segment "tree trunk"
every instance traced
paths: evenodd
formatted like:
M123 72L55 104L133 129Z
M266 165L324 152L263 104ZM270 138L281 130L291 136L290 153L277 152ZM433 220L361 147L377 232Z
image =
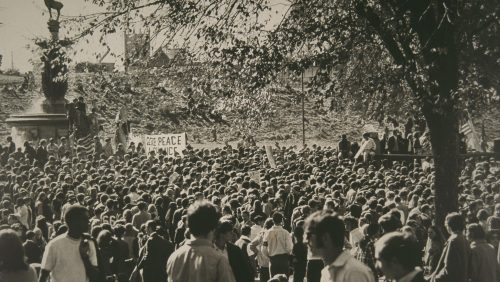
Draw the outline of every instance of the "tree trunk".
M423 44L422 55L428 67L429 82L429 97L424 97L422 110L429 126L430 137L435 165L435 209L436 213L435 222L439 228L443 228L446 215L450 212L458 211L458 189L460 169L459 164L459 139L457 102L455 94L458 87L458 55L455 25L457 0L446 0L444 4L431 3L434 13L429 14L429 20L419 28L419 36Z
M435 187L435 224L441 228L444 227L444 223L446 215L451 212L458 211L458 197L459 193L458 188L460 171L458 154L459 150L458 123L457 115L453 113L427 113L425 114L429 129L432 152L434 157L435 173L434 185Z

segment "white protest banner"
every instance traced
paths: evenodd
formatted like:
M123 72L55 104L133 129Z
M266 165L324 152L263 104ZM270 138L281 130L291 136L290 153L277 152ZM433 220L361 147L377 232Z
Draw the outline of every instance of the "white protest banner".
M357 160L364 150L368 142L364 142L354 157L354 160Z
M268 160L271 167L272 168L276 168L276 164L274 158L272 150L272 146L268 145L265 146L265 147Z
M248 174L250 178L254 180L258 183L260 183L260 171L248 171Z
M162 150L165 151L167 156L175 156L179 155L182 156L182 150L186 149L187 142L185 132L180 134L172 134L150 135L145 135L144 140L145 138L145 148L146 152Z

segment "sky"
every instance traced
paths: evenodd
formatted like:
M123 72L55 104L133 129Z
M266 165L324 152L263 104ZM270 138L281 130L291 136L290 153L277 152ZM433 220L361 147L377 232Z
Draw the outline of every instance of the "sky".
M50 36L47 26L49 15L43 0L0 0L0 52L3 56L3 61L0 69L5 70L11 68L13 58L15 68L23 72L29 71L33 69L29 59L39 60L26 46L30 44L33 45L33 39L41 37L49 38ZM98 43L97 36L87 38L90 41L82 40L73 46L73 50L77 54L71 54L72 62L79 62L84 61L97 62L96 55L104 54L107 48ZM98 12L100 8L84 0L58 0L64 4L61 14L61 19L67 17L83 15ZM118 33L106 36L106 42L114 54L119 54L118 57L107 56L102 62L121 62L121 56L124 50L123 45L123 33ZM60 38L64 38L66 34L72 34L61 24L60 34ZM279 4L273 7L283 12L283 5ZM272 12L277 16L272 22L278 22L281 14ZM271 2L281 3L282 0L271 0Z
M3 61L0 69L5 70L11 68L12 60L12 53L14 61L14 67L24 72L32 69L32 64L28 61L32 58L36 59L31 52L26 46L33 43L34 38L42 37L49 38L50 34L47 27L47 22L49 18L48 12L43 0L0 0L0 43L0 52L3 56ZM85 61L97 62L96 54L105 54L106 48L100 45L96 39L89 38L90 43L86 43L84 39L72 48L77 54L71 56L74 62ZM63 6L61 20L66 16L74 16L83 15L99 11L99 9L91 4L82 0L59 0L65 5ZM114 35L112 36L107 36L106 41L115 53L119 54L123 53L123 35ZM69 31L65 29L65 25L61 25L60 34L60 38L64 38ZM109 56L104 59L104 62L114 62L118 59ZM53 10L53 17L57 14Z

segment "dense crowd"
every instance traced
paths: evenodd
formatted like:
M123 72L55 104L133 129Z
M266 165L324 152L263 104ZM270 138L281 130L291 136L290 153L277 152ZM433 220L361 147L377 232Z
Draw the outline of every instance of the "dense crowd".
M9 138L0 151L0 281L162 281L274 281L351 281L358 282L384 280L389 281L500 281L499 235L500 231L500 164L493 158L465 159L460 180L460 210L447 216L445 227L434 225L434 174L431 162L375 160L368 155L365 162L355 162L340 142L336 147L278 147L273 151L277 167L271 168L264 148L249 146L197 149L189 147L182 156L168 157L162 151L146 153L140 144L114 150L107 140L104 147L96 137L92 154L72 148L68 142L40 141L36 149L27 141L21 149ZM372 140L366 135L364 143Z

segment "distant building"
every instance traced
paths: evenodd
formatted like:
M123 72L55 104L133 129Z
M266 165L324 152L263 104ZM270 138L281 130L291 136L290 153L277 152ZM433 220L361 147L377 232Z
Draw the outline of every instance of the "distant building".
M147 64L148 67L160 67L167 66L171 64L182 65L186 65L190 63L189 56L187 50L179 48L175 49L169 49L164 47L160 47L155 51L149 60Z
M115 69L115 63L107 63L103 62L99 63L84 62L80 62L75 65L75 72L78 73L88 73L107 72L113 72Z

